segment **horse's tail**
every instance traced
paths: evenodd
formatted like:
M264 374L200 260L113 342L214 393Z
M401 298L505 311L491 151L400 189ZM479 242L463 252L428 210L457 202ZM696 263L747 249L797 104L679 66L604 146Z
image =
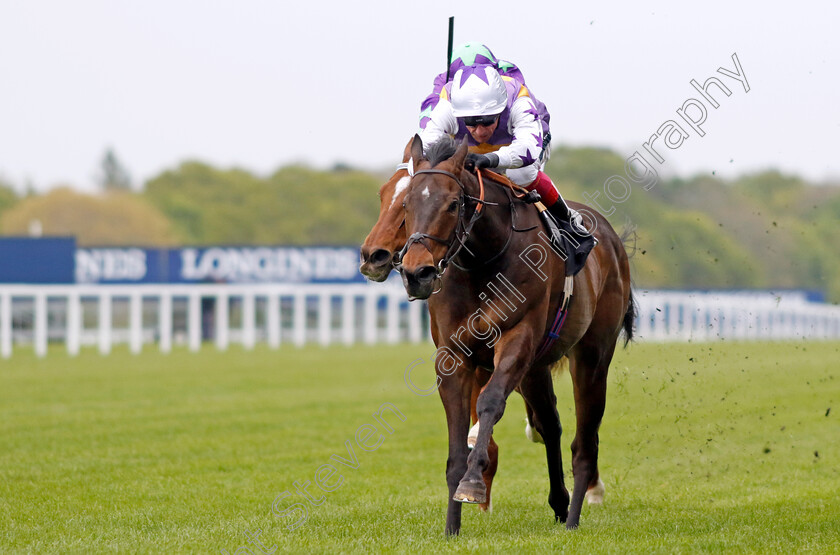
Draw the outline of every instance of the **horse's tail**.
M623 228L619 238L623 245L628 258L632 258L636 254L637 231L637 226L634 224L628 221Z
M634 326L637 313L637 305L632 287L631 287L627 311L625 313L622 326L625 336L625 340L624 347L626 348L629 343L634 337Z
M563 356L555 363L551 367L551 373L553 377L557 377L562 375L568 368L569 364L568 356Z
M622 326L625 336L625 348L634 339L634 326L638 308L634 294L632 285L631 283L628 306L624 316ZM636 251L636 241L637 237L636 228L634 224L628 222L624 227L620 236L621 241L627 254L628 258L632 258Z

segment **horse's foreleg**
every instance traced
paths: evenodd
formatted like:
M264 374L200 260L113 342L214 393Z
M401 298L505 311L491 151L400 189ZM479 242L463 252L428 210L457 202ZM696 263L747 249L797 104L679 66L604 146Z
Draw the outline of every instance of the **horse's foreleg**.
M476 407L478 396L493 374L489 371L481 367L475 369L475 384L472 389L470 413L471 413L471 420L475 425L470 429L467 442L471 450L476 444L479 427ZM486 501L479 504L479 509L483 512L492 512L492 499L491 495L492 483L498 467L498 446L491 436L490 442L488 448L489 463L483 474L483 478L486 488Z
M494 426L503 415L507 397L519 382L533 353L533 340L530 333L520 333L510 332L497 343L494 365L495 369L490 380L478 398L476 408L480 426L477 440L474 448L468 458L467 470L460 482L454 496L456 501L471 503L487 503L486 486L483 479L483 475L490 465L489 447Z
M546 452L550 485L550 491L548 501L554 511L556 521L565 522L567 518L570 498L564 482L562 463L561 435L562 430L556 406L556 398L553 389L550 367L540 367L533 369L523 377L520 388L529 409L528 413L534 426L544 441Z
M450 375L442 375L438 391L445 410L447 422L449 442L448 456L446 468L446 478L449 491L449 497L445 530L447 535L455 535L459 534L461 523L461 504L453 500L457 488L460 480L467 468L467 459L469 452L467 445L467 432L470 420L470 405L471 393L474 383L473 372L460 369Z

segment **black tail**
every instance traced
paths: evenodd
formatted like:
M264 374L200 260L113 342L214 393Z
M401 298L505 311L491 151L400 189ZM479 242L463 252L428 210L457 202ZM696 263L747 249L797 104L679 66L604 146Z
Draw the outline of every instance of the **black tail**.
M624 347L626 348L629 343L634 337L634 330L635 320L637 313L637 307L635 297L632 288L631 289L628 306L628 307L623 319L623 323L622 327L625 334L625 340Z
M627 310L624 316L622 327L625 333L625 348L633 340L635 319L637 315L637 304L633 292L633 288L631 284L631 288ZM636 238L637 240L636 226L628 221L625 225L620 237L628 257L631 258L636 254Z

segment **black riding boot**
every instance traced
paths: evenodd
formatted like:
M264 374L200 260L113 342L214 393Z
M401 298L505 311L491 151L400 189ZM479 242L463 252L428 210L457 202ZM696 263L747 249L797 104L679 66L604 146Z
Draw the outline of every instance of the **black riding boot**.
M582 225L582 216L568 207L561 195L556 203L546 209L547 211L557 223L559 229L573 236L574 243L570 242L569 238L557 237L553 239L564 251L573 253L571 259L566 260L566 275L574 275L583 267L590 251L597 245L597 239Z
M581 215L576 211L572 211L568 206L562 196L558 195L558 200L552 206L548 207L549 213L559 222L567 222L575 233L583 237L591 235L583 224Z

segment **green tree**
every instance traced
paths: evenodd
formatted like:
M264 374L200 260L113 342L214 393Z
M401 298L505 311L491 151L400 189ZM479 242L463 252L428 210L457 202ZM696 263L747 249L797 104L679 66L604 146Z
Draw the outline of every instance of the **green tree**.
M19 200L19 196L11 185L0 179L0 218L4 212L15 205Z
M833 301L840 301L840 225L840 187L817 187L797 177L771 171L745 176L730 182L707 175L662 179L650 191L634 183L628 199L615 205L615 212L607 218L619 232L627 222L638 227L637 253L632 262L638 287L745 288L749 287L810 288L825 291ZM376 220L379 206L377 190L387 176L376 176L339 164L330 171L320 171L298 165L284 167L265 178L240 169L221 170L199 162L187 162L148 181L143 196L169 218L178 238L189 244L314 244L359 245ZM625 160L609 149L561 147L555 148L547 170L566 199L583 201L583 192L600 193L605 208L610 205L603 193L604 182L613 175L624 176Z
M180 234L193 244L284 244L301 245L314 244L359 245L378 216L378 189L382 182L368 174L347 168L334 172L317 171L301 166L287 166L265 180L241 169L220 170L199 162L186 162L175 170L168 171L146 183L144 195L173 221Z
M168 246L178 244L180 240L169 221L161 212L139 196L127 193L114 193L96 196L79 193L67 188L57 188L44 195L26 198L5 213L0 228L4 234L26 235L32 221L40 221L44 235L75 236L80 246L140 245L145 246Z

